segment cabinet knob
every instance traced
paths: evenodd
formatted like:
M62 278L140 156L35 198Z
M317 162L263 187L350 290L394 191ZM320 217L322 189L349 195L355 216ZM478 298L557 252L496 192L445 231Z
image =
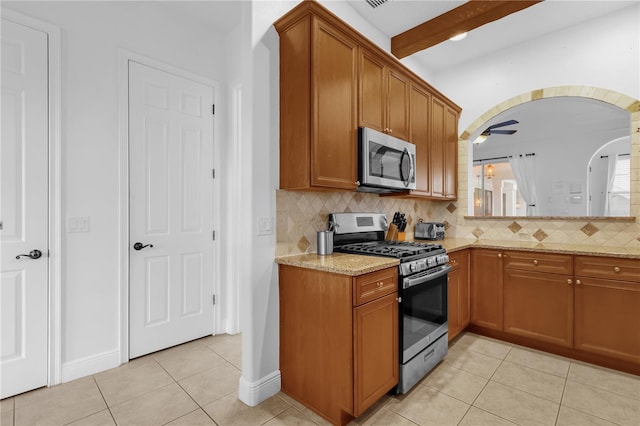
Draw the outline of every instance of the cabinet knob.
M497 257L500 258L504 257L503 256L503 254L502 253L498 253Z
M378 288L380 288L384 286L384 282L381 281L376 284Z
M615 270L613 271L617 273L621 271L620 267L616 266L613 268Z
M389 128L388 131L388 133L392 133L393 132L392 129Z
M534 259L533 262L534 265L538 265L538 261Z
M450 259L450 263L453 264L457 264L458 260L457 262L457 259Z
M576 285L581 285L581 283L582 285L581 280L577 279L576 281Z
M568 279L567 280L567 284L570 284L568 285L572 284L572 279L570 278Z

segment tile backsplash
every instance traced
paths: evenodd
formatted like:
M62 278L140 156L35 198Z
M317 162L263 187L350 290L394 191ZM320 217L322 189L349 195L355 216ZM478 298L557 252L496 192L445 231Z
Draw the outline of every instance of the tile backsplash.
M623 221L612 219L583 220L511 218L489 219L465 218L465 212L460 210L459 202L408 199L355 192L301 192L276 190L276 237L277 241L276 256L316 252L316 231L327 229L328 214L332 212L385 212L390 219L396 210L405 213L408 220L406 239L412 239L414 227L418 220L445 222L447 238L459 238L481 240L498 240L597 245L636 248L640 246L640 224L636 221Z
M356 192L301 192L276 190L276 224L277 256L306 253L316 251L316 232L320 230L326 230L328 225L328 214L335 212L385 212L388 218L392 218L394 212L399 211L405 213L407 220L407 239L413 238L413 229L418 220L443 222L449 227L456 223L458 214L456 204L448 201L428 201L407 199Z

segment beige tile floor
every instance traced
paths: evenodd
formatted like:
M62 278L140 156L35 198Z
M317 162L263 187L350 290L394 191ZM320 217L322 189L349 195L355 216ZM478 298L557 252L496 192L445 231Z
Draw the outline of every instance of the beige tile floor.
M445 360L406 395L384 397L364 415L353 421L352 425L576 425L621 425L640 426L640 377L609 370L467 333L453 343ZM58 386L41 389L3 400L0 407L2 425L189 425L303 425L326 424L324 420L281 392L254 408L248 407L237 399L241 354L240 336L221 335L205 338L140 358L120 367Z

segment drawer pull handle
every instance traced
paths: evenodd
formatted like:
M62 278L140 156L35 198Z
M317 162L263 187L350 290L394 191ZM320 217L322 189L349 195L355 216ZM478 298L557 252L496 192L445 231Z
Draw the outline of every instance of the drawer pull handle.
M533 264L536 265L538 265L538 261L537 260L533 260Z
M617 273L621 271L620 267L616 266L613 268L615 270L613 271Z
M567 284L571 285L572 283L572 279L568 278L570 279L567 279Z
M576 280L576 285L581 285L581 283L582 285L581 280L577 279L579 280Z
M377 282L377 284L376 284L378 288L382 288L384 286L384 282L380 281L381 282Z

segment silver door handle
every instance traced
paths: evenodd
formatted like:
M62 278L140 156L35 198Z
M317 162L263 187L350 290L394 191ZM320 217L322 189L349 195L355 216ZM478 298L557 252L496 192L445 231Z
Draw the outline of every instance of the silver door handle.
M38 258L42 257L42 252L39 250L36 249L31 251L30 250L29 254L21 254L16 256L16 259L20 259L22 257L27 257L31 259L40 259Z

